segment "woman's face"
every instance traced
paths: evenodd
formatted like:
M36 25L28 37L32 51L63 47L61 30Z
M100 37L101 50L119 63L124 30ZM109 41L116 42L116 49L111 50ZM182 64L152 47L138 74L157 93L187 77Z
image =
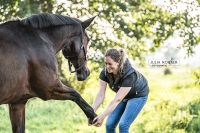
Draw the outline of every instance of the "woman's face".
M119 66L119 63L114 61L110 56L106 56L105 58L105 62L106 68L109 74L110 73L117 74Z

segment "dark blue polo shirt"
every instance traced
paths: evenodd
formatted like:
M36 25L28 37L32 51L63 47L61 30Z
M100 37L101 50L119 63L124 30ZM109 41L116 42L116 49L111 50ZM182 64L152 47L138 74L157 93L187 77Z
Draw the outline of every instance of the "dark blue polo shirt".
M117 92L118 91L120 87L131 87L131 89L124 99L129 99L139 97L147 96L149 92L148 82L147 81L145 77L140 73L133 68L130 63L128 59L127 58L124 64L122 72L115 77L111 74L106 71L105 68L101 71L100 75L100 79L108 83L109 87L115 92Z

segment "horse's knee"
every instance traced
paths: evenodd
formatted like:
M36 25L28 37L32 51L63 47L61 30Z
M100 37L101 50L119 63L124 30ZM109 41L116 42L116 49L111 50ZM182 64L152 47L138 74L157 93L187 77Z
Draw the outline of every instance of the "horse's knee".
M78 91L73 90L70 92L70 96L71 95L78 98L82 96L77 92Z
M76 91L74 90L70 92L70 97L73 99L71 100L76 102L81 100L81 95Z

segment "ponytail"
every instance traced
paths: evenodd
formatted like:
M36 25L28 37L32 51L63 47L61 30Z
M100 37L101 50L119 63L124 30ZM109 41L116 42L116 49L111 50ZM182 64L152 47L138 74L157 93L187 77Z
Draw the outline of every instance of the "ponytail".
M119 69L120 73L122 72L124 64L126 60L126 53L124 49L120 48L119 50L118 48L118 51L120 54Z

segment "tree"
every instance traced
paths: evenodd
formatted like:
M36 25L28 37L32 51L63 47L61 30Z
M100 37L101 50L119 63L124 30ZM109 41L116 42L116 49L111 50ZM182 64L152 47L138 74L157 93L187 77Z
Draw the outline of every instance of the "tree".
M186 48L189 56L193 52L193 48L200 42L200 31L197 30L200 26L199 22L200 18L199 14L192 16L191 13L194 10L200 10L199 4L199 0L192 0L184 3L189 7L181 12L173 12L173 7L177 7L181 1L183 4L185 0L164 1L164 6L158 5L152 0L115 0L111 1L103 0L83 0L65 1L61 3L55 0L2 0L0 6L0 21L6 21L14 17L23 17L31 15L36 13L45 12L67 15L78 18L87 15L87 17L98 15L93 25L87 29L88 32L91 39L91 50L95 51L99 50L103 54L106 49L112 47L122 47L126 49L130 57L137 62L144 63L144 58L148 52L153 52L162 45L163 41L167 40L171 36L177 31L183 39L183 44L179 47ZM95 57L95 55L91 58L93 63L98 62L98 65L92 65L91 68L96 69L103 65L103 61L101 57ZM63 58L58 55L60 67L62 63ZM150 45L146 40L148 39L154 42ZM60 76L65 75L62 70ZM94 52L95 54L98 52Z

